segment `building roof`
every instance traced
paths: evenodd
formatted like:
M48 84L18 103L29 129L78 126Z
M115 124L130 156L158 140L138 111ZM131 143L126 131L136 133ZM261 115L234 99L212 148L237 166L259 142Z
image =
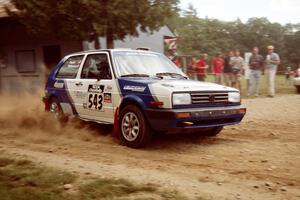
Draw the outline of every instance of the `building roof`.
M8 15L5 9L5 7L7 7L11 9L17 10L15 9L14 8L14 7L10 0L0 0L0 18L4 18L9 16Z

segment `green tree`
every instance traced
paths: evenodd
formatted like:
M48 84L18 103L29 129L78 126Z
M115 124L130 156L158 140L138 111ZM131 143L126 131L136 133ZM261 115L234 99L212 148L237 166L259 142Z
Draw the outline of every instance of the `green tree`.
M231 22L225 22L220 20L196 17L198 16L192 5L185 11L183 11L181 15L174 16L168 20L170 25L178 34L180 39L178 45L178 49L181 54L188 54L197 56L201 53L207 52L210 56L214 56L218 52L225 53L230 50L239 49L243 52L250 52L254 46L259 47L261 54L266 55L267 51L266 47L273 44L280 55L282 59L282 63L280 67L282 68L291 63L297 64L300 57L297 46L299 47L300 24L288 24L284 26L278 23L272 23L266 18L251 18L245 23L238 19Z
M48 37L64 37L78 39L87 39L90 33L94 32L100 36L106 36L108 48L113 48L113 39L123 39L127 35L138 36L137 28L144 32L153 31L165 24L165 20L177 12L177 8L178 0L66 0L62 1L44 0L12 0L12 2L18 10L18 12L12 12L8 11L10 15L17 18L21 23L25 25L29 32L36 35L42 35Z
M295 66L295 68L299 66L300 64L300 31L298 31L293 34L290 34L286 35L285 40L285 44L286 52L285 56L290 62L291 63Z

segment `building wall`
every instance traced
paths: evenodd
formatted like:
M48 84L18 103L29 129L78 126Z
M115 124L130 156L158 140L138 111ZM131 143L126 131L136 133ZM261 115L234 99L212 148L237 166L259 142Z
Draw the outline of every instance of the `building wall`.
M2 92L35 92L43 89L45 84L47 71L44 62L43 47L51 45L59 45L60 47L61 57L73 52L80 51L82 50L82 42L70 41L49 40L45 39L39 39L32 36L26 33L24 29L13 27L4 27L4 28L0 26L1 37L0 38L0 50L4 56L4 67L1 68L0 77L0 85ZM26 51L28 50L33 51L35 56L35 71L33 72L20 73L17 69L16 56L18 51Z
M4 53L5 57L5 67L0 69L0 90L3 92L34 92L43 90L45 84L47 71L44 61L43 46L56 45L60 46L61 57L71 53L84 50L88 50L88 43L86 42L66 40L53 40L38 38L26 33L25 29L12 23L4 23L4 25L0 22L0 52ZM147 47L154 51L162 53L164 52L164 36L174 37L174 35L166 25L160 29L151 33L140 32L138 37L127 36L123 41L119 40L115 41L115 48L128 48L135 49L139 47ZM35 64L36 68L34 72L19 73L17 69L16 57L17 51L23 51L26 50L32 50L35 55ZM101 44L101 48L106 48L105 38L100 38Z
M157 31L152 32L154 33L138 31L139 33L138 37L128 36L126 36L124 40L118 40L114 41L114 47L117 48L126 48L135 49L139 47L145 47L149 48L153 51L161 53L164 53L164 36L175 37L174 33L166 26L163 26ZM101 48L107 48L106 46L106 42L105 37L100 37L100 42ZM89 50L88 43L84 41L84 48L85 50Z

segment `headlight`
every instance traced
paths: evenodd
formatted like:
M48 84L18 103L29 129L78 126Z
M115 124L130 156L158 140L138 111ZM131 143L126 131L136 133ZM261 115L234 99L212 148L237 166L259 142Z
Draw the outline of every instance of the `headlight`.
M228 101L231 102L236 103L240 102L241 98L240 100L240 93L238 92L229 92L228 95Z
M191 104L191 95L188 93L176 93L174 94L173 95L173 105L186 105Z

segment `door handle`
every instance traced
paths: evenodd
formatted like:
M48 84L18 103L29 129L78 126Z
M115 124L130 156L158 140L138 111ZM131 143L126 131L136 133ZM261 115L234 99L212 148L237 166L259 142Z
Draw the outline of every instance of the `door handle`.
M74 84L77 86L82 86L83 85L82 82L78 82Z

